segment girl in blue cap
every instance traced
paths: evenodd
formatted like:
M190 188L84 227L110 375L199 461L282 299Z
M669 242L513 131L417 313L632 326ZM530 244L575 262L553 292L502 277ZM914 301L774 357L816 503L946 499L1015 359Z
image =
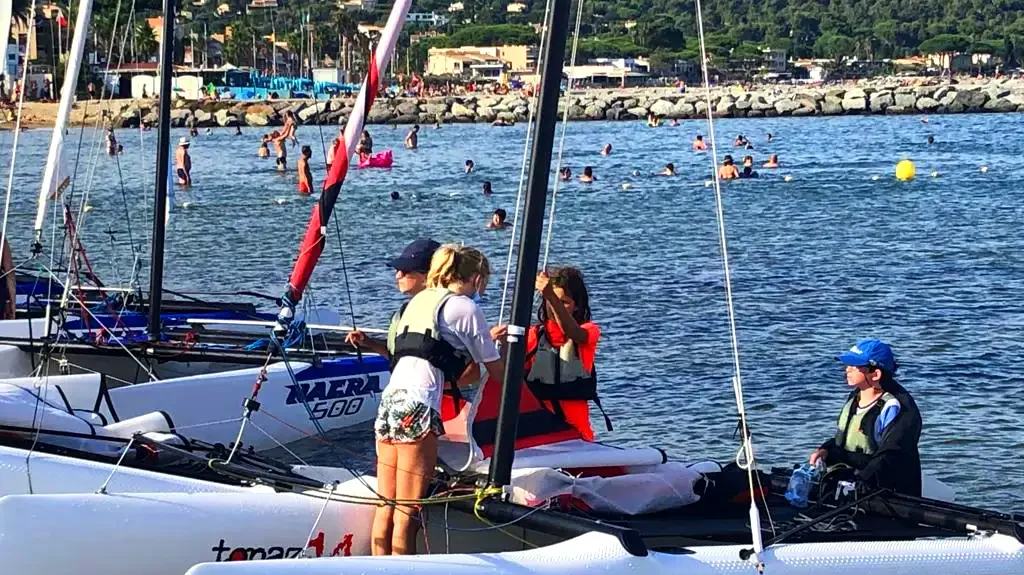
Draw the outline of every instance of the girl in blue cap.
M918 445L922 427L922 420L916 403L907 390L893 379L898 365L889 345L877 339L864 339L836 358L846 366L845 374L848 386L853 387L839 416L836 434L812 453L808 462L815 466L819 461L830 467L844 465L853 470L854 480L875 488L889 488L894 491L916 496L921 496L921 469Z

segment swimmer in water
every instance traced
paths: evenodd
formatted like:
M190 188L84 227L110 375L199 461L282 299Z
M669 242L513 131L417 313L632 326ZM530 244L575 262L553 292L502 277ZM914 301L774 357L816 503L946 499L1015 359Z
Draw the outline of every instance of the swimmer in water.
M647 123L648 127L659 127L660 123L660 118L652 112L648 114Z
M734 146L739 147L745 147L750 144L746 137L741 134L735 138L734 142Z
M441 129L441 123L439 122L435 122L434 127L434 129Z
M236 129L234 135L239 136L243 135L240 124L235 126Z
M506 222L507 214L506 210L499 208L493 212L492 217L487 226L487 229L503 229L510 226L510 224Z
M400 199L401 199L401 197L398 191L391 191L390 196L391 200L396 201Z
M739 178L739 172L733 161L732 155L725 155L722 165L719 167L718 172L719 178L723 180L730 180Z
M703 135L697 135L695 139L692 143L692 149L696 151L706 151L706 144L703 139Z
M373 152L373 141L368 131L364 129L361 134L356 149L356 153L358 154L360 161L365 161Z
M677 175L674 168L674 164L670 162L666 164L664 168L660 173L660 175L669 176L673 176Z
M474 171L475 163L471 160L466 160L465 165L465 173L468 174Z
M300 157L297 164L297 169L299 174L298 183L298 194L308 195L312 193L312 176L309 163L312 153L310 146L306 145L301 147Z
M579 182L584 183L590 183L595 182L597 178L593 174L593 168L590 166L585 166L583 170L583 174L579 178Z
M612 146L610 143L606 143L608 144L605 144L600 153L603 156L609 156L612 152Z
M778 158L778 154L771 154L767 162L765 162L761 167L769 169L774 169L779 167Z
M408 149L417 149L418 145L418 133L420 128L419 125L414 125L407 134L405 138L405 147Z
M491 196L493 193L492 189L492 185L490 181L484 181L482 184L482 192L484 196Z
M344 126L339 127L339 133L335 138L327 147L325 153L325 163L328 170L331 168L337 151L344 150Z
M671 126L669 127L679 127L680 125L679 121L676 119L672 119L669 125Z
M743 163L743 169L739 177L742 178L757 178L758 176L757 172L753 171L753 160L752 156L744 156Z
M559 169L559 181L571 181L572 175L571 169L567 167L564 167Z
M204 132L207 136L208 135L212 134L212 129L208 127L207 127Z
M265 159L269 157L269 152L268 143L271 139L270 134L266 134L261 137L261 142L257 152L258 157Z
M192 186L191 174L191 159L188 151L190 143L187 137L181 137L175 152L175 165L178 184L188 187Z
M772 142L774 138L773 134L769 132L767 135L767 142L770 143Z
M929 135L927 138L927 142L930 146L931 145L935 143L935 139L933 135Z
M108 155L113 156L117 154L119 145L115 137L113 128L110 127L106 129L105 137Z

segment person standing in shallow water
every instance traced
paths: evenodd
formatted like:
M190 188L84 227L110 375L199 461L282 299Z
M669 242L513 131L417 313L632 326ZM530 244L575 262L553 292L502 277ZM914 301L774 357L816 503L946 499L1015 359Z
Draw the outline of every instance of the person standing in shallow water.
M299 173L298 186L298 193L306 195L311 194L313 189L311 169L310 170L309 161L312 154L310 146L304 145L301 149L301 153L297 165L297 169Z
M191 159L188 151L190 143L187 137L181 137L177 148L175 152L175 164L178 184L188 187L192 186L191 171Z
M417 149L418 145L418 133L420 129L418 125L414 125L407 134L405 138L405 147L408 149Z

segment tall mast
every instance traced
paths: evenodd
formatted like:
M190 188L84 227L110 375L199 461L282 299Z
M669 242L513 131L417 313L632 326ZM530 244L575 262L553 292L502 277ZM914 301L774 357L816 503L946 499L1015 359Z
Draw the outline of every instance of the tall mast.
M175 0L164 0L163 9L163 25L161 42L159 120L157 151L157 172L153 211L153 229L150 277L150 314L148 330L150 341L159 341L161 328L160 323L162 292L166 211L170 157L170 112L172 97L172 84L174 41Z
M508 347L494 449L489 468L489 485L499 487L510 483L518 418L518 408L522 384L525 373L525 332L531 321L535 280L540 250L551 165L551 160L561 86L563 62L569 25L571 0L554 0L545 23L547 33L541 56L544 68L540 80L540 95L535 123L528 183L526 193L525 214L519 242L519 253L508 340Z

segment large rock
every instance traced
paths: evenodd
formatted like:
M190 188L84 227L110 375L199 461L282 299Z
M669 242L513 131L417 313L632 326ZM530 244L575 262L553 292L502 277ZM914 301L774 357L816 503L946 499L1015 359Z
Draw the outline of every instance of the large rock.
M894 100L894 105L898 107L909 109L915 109L917 97L912 93L901 92L897 90Z
M407 114L403 115L399 115L393 119L392 123L397 124L418 124L420 120L418 114Z
M735 111L735 103L730 97L723 97L716 105L714 111L716 115L723 116L727 116L731 114Z
M866 98L866 94L864 90L860 88L853 88L846 91L843 97L844 100L861 99Z
M885 111L885 115L896 115L905 114L915 110L913 106L909 107L909 108L897 105L889 106Z
M394 110L381 106L374 106L370 111L366 119L366 122L372 124L383 124L387 123L395 117Z
M741 111L745 111L751 109L752 105L752 100L746 98L735 101L735 109Z
M297 114L299 120L303 123L308 123L316 121L318 118L324 114L328 107L328 103L325 101L321 101L300 110Z
M939 99L941 106L949 108L956 100L957 96L957 91L949 90ZM935 94L938 95L938 92Z
M650 112L658 116L667 116L671 115L674 108L673 104L670 102L664 99L655 101L650 107Z
M627 113L637 118L646 118L648 112L647 108L639 106L634 106L636 107L627 108Z
M758 95L752 100L751 109L761 111L765 111L769 109L775 110L774 105L766 100L764 96Z
M775 101L774 107L775 111L781 116L792 112L800 107L799 103L791 99L785 98Z
M460 118L471 118L474 116L474 112L471 108L460 102L457 101L452 104L451 109L451 113L453 117Z
M940 106L939 102L932 98L925 96L918 99L915 106L919 110L928 112L935 110Z
M219 109L214 115L217 125L221 127L233 126L238 124L238 120L237 117L231 114L229 109Z
M627 99L620 100L622 107L627 110L631 108L634 108L638 106L638 101L634 98L625 98Z
M477 107L482 107L493 108L499 105L501 101L500 98L488 97L483 97L478 99L476 103Z
M967 111L975 111L980 110L985 103L988 97L986 93L980 90L965 90L959 92L956 100L962 104Z
M492 122L497 118L497 114L492 108L478 105L476 110L476 114L478 121L487 122ZM572 108L570 108L570 116L572 116Z
M605 117L607 120L616 121L620 120L624 113L623 109L620 107L609 107L605 112Z
M919 98L924 97L928 97L934 99L933 96L939 87L934 85L927 85L925 86L919 86L915 87L914 92Z
M937 101L942 102L949 93L954 91L951 86L945 85L938 88L931 96L931 97Z
M867 110L867 100L863 97L853 98L849 97L851 91L848 91L842 103L844 111L849 112L859 112Z
M873 93L870 98L870 102L869 106L872 112L877 113L881 113L887 108L895 103L892 92L886 90Z
M684 100L679 100L673 107L673 117L683 118L692 117L696 112L694 105Z
M158 125L159 121L159 116L158 112L151 111L144 115L142 121L146 124L150 126L154 126Z
M591 120L599 120L605 118L605 113L604 109L596 102L585 108L584 113L584 118Z
M246 124L250 126L266 126L270 124L270 118L267 114L256 112L257 113L247 112L244 117Z
M829 96L822 102L821 111L823 115L842 115L844 111L842 104L842 100Z
M185 109L174 109L170 111L171 126L176 127L182 127L192 121L193 116L191 110Z
M435 116L438 115L442 115L448 111L448 106L443 102L431 101L433 102L429 102L423 106L423 111L428 114Z
M419 108L418 103L414 100L404 100L398 104L397 111L399 115L415 115L419 113Z
M1018 105L1006 98L998 98L996 99L991 99L984 105L983 109L998 112L1009 112L1016 111Z
M808 116L814 115L817 111L816 109L802 106L791 112L791 115L795 117Z

